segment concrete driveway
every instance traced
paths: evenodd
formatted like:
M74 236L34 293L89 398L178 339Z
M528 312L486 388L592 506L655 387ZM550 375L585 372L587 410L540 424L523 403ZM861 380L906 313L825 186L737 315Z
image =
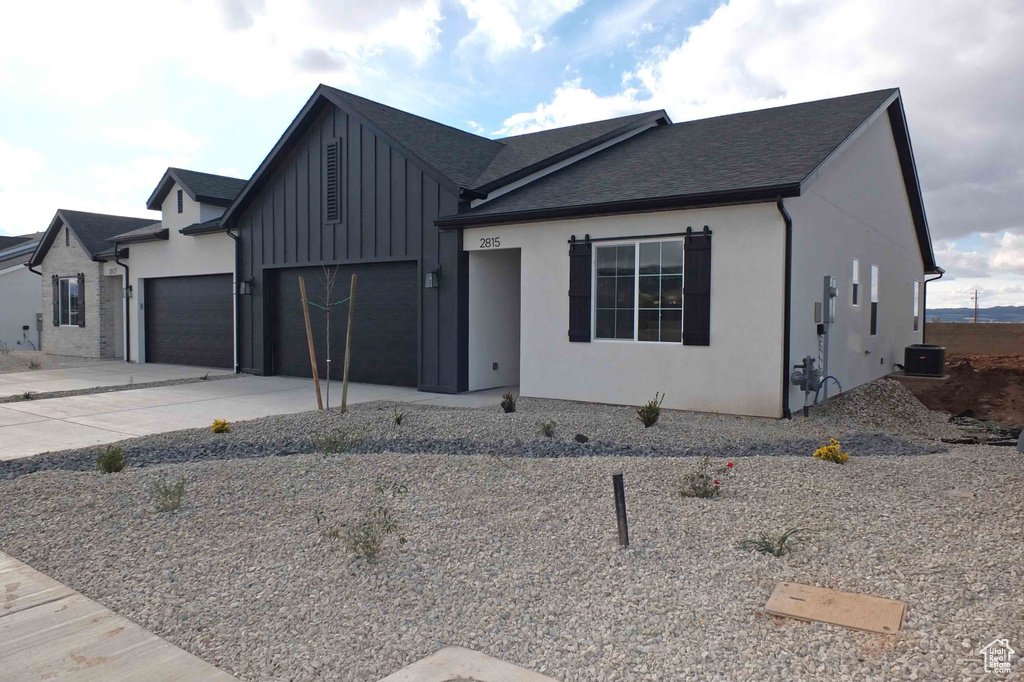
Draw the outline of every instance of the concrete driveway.
M0 375L0 397L23 394L27 392L40 393L68 391L129 384L133 382L137 384L200 377L207 375L232 374L232 370L156 364L142 364L126 363L122 360L105 360L91 362L82 366L57 369L15 372Z
M207 427L217 418L237 421L317 409L316 400L311 379L244 376L234 379L0 404L0 460L14 459L44 452L97 445L137 436L197 427ZM410 388L364 384L349 384L349 404L385 400L469 407L497 405L505 388L455 395L426 393ZM332 407L340 405L341 382L331 382Z

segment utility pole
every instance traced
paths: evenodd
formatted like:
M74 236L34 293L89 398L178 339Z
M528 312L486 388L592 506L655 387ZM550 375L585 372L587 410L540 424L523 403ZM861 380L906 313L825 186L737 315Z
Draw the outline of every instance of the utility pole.
M979 293L976 289L973 294L974 304L974 323L978 323L978 297Z

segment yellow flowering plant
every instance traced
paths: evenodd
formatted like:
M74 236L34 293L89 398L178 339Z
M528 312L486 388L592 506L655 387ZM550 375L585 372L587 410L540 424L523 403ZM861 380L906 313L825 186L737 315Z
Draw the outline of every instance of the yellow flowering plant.
M813 453L813 457L839 464L845 464L849 458L849 454L841 451L840 442L834 438L830 438L828 444L822 443L820 447Z
M215 433L226 433L230 432L230 427L228 421L225 419L216 419L213 423L211 430Z

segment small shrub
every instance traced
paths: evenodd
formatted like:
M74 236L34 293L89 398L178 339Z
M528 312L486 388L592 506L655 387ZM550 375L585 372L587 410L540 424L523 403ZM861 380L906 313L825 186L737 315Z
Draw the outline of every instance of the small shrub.
M97 458L97 466L100 471L107 474L119 472L123 470L126 464L122 448L118 446L107 446L104 450L100 452Z
M500 405L505 413L512 413L516 411L517 396L510 391L503 394Z
M705 456L701 461L696 471L684 475L682 485L679 492L682 497L693 497L707 499L718 497L721 491L722 480L732 476L734 469L733 462L728 462L716 470L712 470L710 456Z
M838 464L845 464L849 458L849 454L841 451L840 442L834 438L830 438L828 444L822 443L820 447L813 453L813 457Z
M405 412L399 412L395 406L392 417L392 422L393 426L401 426L405 416Z
M644 427L648 428L656 423L660 416L660 406L665 396L664 392L660 396L656 391L655 397L644 405L636 409L637 418L643 423Z
M793 527L777 535L761 532L757 537L748 539L740 543L738 548L757 551L761 553L779 557L792 553L792 551L801 541L800 536L804 529Z
M227 420L223 419L215 419L211 428L212 432L219 434L224 433L229 433L231 429L229 424Z
M35 358L31 358L27 364L30 370L36 370L40 368L42 364Z
M20 396L20 400L25 401L35 400L35 393L30 391L26 391Z
M540 433L546 437L550 438L554 436L557 424L554 420L550 420L541 421L539 424Z
M186 487L187 479L183 476L173 483L162 477L153 480L151 487L151 497L158 511L163 512L177 511L180 508L186 495Z
M365 440L364 434L359 429L343 427L332 433L316 434L310 437L317 452L324 455L333 454L349 453L358 448Z
M395 536L399 545L405 545L406 539L400 534L398 519L391 505L393 500L407 493L407 486L403 483L378 481L375 490L375 502L366 512L363 518L347 526L345 532L345 543L350 552L372 563L376 561L389 536Z
M10 349L7 343L3 341L0 341L0 358L5 358L10 354Z

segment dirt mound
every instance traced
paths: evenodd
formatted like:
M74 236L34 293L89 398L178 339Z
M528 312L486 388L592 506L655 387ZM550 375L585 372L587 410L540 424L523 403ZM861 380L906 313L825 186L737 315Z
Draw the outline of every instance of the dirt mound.
M994 421L1007 426L1024 424L1024 355L983 356L979 355L952 355L946 358L946 380L918 380L907 378L901 381L927 408L956 415L966 414L982 421Z
M912 434L930 438L941 438L955 432L947 422L947 418L930 410L899 382L885 378L855 387L811 408L811 419L835 420L839 426L868 430L877 430L892 433Z

